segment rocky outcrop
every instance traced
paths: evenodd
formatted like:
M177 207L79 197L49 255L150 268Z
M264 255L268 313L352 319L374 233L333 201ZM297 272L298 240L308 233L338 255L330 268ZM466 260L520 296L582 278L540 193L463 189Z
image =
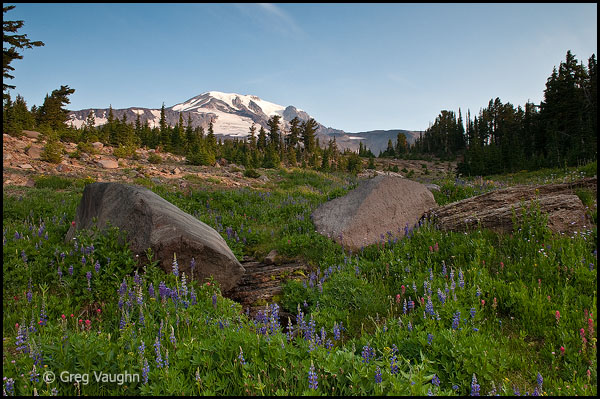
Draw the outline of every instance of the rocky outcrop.
M313 212L312 218L318 232L331 238L349 249L355 250L381 241L383 235L387 240L388 232L400 238L404 233L404 229L407 224L412 227L428 209L437 206L432 193L422 184L406 179L381 175L364 181L355 189L343 196L327 202L323 204Z
M432 221L437 228L447 231L466 231L479 228L485 228L504 233L514 231L513 214L518 224L523 218L523 212L534 206L539 206L540 211L548 217L548 226L553 232L569 233L585 231L590 227L590 221L584 205L574 192L579 188L584 188L596 191L597 181L595 177L580 180L575 182L534 186L521 185L494 191L429 210L424 217Z
M173 269L173 256L176 255L180 272L185 272L187 276L191 276L190 268L191 260L195 259L194 277L201 280L211 276L220 283L222 290L228 290L234 287L245 271L218 232L146 188L116 183L94 183L86 186L80 203L76 211L75 224L67 232L66 241L70 241L75 235L76 230L89 229L95 225L100 229L104 229L109 223L127 233L127 240L133 253L144 259L146 250L150 247L156 259L160 260L160 265L165 272L171 273Z

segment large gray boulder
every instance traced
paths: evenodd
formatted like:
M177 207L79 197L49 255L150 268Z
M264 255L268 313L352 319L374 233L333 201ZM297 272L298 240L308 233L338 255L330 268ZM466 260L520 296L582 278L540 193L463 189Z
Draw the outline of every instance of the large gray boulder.
M404 236L404 229L407 224L412 228L427 210L437 206L433 194L422 184L403 178L382 175L363 181L359 186L342 197L324 203L312 213L312 219L318 232L331 238L345 247L353 250L382 241L382 234L387 241L389 231L396 237Z
M75 236L75 231L81 229L90 229L95 223L100 230L106 228L108 223L127 233L127 240L133 253L144 259L146 250L151 248L155 258L159 260L163 270L168 273L172 272L174 253L177 260L180 273L184 271L189 278L191 258L195 259L194 279L203 279L212 276L220 283L222 290L226 291L234 287L245 271L220 234L209 226L195 218L146 188L116 183L94 183L86 186L76 212L75 225L70 228L66 236L67 243Z

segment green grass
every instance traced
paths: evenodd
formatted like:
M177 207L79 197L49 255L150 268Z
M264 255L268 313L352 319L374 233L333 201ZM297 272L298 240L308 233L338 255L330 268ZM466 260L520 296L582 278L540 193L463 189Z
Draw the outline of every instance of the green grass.
M3 358L4 390L15 394L66 395L278 395L282 394L373 395L470 395L475 374L482 395L494 392L504 395L535 392L538 373L544 378L541 391L548 395L595 395L597 391L596 335L597 255L596 226L572 237L550 233L535 208L511 234L501 235L486 230L463 233L441 232L425 224L401 240L390 239L352 254L315 232L309 214L322 203L355 187L356 179L346 175L285 169L262 171L268 178L267 189L221 189L213 184L186 192L140 179L156 193L217 230L237 256L265 256L272 248L287 258L301 258L313 266L305 278L293 273L275 304L266 305L262 316L250 321L239 304L222 297L217 283L186 279L184 292L183 276L165 275L154 262L141 269L114 229L101 234L80 233L76 242L63 242L87 181L45 181L39 187L5 190L3 197ZM435 200L446 203L510 184L500 176L477 181L445 179ZM127 372L138 376L138 381L97 382L93 372L114 374ZM89 384L61 381L59 372L89 374ZM288 337L287 321L280 325L277 315L284 310L298 317ZM160 296L160 284L179 292L178 300ZM318 378L318 389L308 387L311 365ZM585 191L578 196L595 211L596 203ZM47 385L42 378L45 371L55 371L57 379ZM538 174L529 176L531 184L545 178ZM160 365L155 345L160 340ZM374 356L364 361L370 347ZM381 383L375 379L380 369ZM433 385L434 375L441 383Z

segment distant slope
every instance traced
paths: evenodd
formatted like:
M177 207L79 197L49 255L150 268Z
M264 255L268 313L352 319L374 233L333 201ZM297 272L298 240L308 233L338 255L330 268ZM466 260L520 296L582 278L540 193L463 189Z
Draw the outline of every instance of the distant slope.
M267 121L274 115L280 115L283 134L287 134L289 130L289 121L296 117L302 121L308 120L312 117L306 112L291 105L285 107L262 99L253 95L244 95L214 91L209 91L194 97L170 107L165 107L165 118L168 125L175 126L182 115L185 126L190 118L193 127L202 126L206 131L211 120L215 134L225 138L243 138L248 136L250 127L254 124L257 129L257 134L261 126L268 130ZM377 130L365 132L351 133L318 124L317 136L322 147L327 145L328 141L335 137L338 148L357 151L361 140L376 155L387 147L387 143L390 137L395 144L398 132L404 133L407 137L407 142L412 143L419 132L414 132L403 130ZM136 107L132 107L124 109L113 109L114 118L122 120L124 115L128 122L134 123L139 115L141 124L146 123L152 128L159 126L161 110ZM88 115L93 112L95 119L95 127L107 123L109 108L93 108L69 112L70 121L68 123L75 127L80 128L85 122Z

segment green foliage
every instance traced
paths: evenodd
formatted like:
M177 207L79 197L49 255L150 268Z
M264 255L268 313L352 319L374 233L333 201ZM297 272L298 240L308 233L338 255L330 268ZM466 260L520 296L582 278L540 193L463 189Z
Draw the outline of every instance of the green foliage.
M93 154L97 154L98 152L92 145L90 142L86 142L80 141L77 145L77 149L81 152L83 152L91 155Z
M247 169L243 172L243 176L251 178L257 178L261 176L261 174L254 169Z
M155 153L152 153L148 155L148 162L152 163L153 164L158 164L162 163L163 160L161 156Z
M135 153L136 147L132 145L119 145L119 147L113 149L113 155L117 157L118 158L127 158L132 157ZM149 162L154 163L154 162L150 161L150 156L149 158ZM159 164L161 162L155 162Z
M54 175L47 175L49 176L40 175L33 178L34 182L34 186L37 188L64 189L72 186L73 182L69 179Z
M64 147L60 142L56 134L52 134L47 137L47 141L44 147L41 155L41 159L48 162L56 164L60 163L62 160L62 156L64 152Z
M64 243L85 183L77 181L61 190L47 179L36 188L23 188L22 194L3 194L3 318L5 391L11 378L15 395L51 394L126 395L470 395L474 375L483 394L513 395L513 387L525 393L593 395L597 393L596 333L597 289L595 228L570 237L550 232L536 202L515 212L522 213L511 234L500 235L487 230L459 233L439 231L427 224L409 230L402 240L390 233L379 243L351 253L315 231L310 216L316 207L356 186L353 175L296 169L267 170L269 191L248 189L224 190L214 187L183 192L152 183L154 192L217 230L238 258L249 255L259 259L275 248L282 257L308 264L308 270L291 273L278 300L279 307L267 303L256 318L246 317L240 305L224 297L215 281L199 282L181 274L165 273L150 252L147 265L136 261L118 229L80 231L73 242ZM452 190L450 179L443 185L448 200L497 186L490 182L453 181L459 188ZM40 376L46 371L91 374L87 385L57 380L47 385ZM126 371L139 377L121 384L96 382L92 371L116 374ZM284 311L290 315L290 327L280 316ZM319 383L309 386L312 369ZM39 381L29 380L32 370L39 374ZM543 375L543 388L537 383L537 373ZM18 349L24 339L27 352ZM370 347L374 356L365 359Z

